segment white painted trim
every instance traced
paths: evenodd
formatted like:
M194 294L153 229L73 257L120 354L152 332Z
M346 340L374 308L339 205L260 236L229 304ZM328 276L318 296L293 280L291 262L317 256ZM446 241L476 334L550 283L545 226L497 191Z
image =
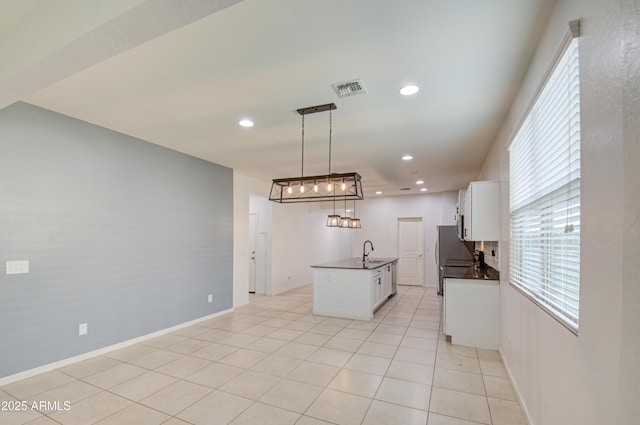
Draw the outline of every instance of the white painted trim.
M157 337L190 326L233 312L235 308L231 308L216 313L186 322L167 328L131 339L92 351L51 363L11 375L0 378L0 386L2 386L43 373L85 360L119 349Z
M292 290L298 289L305 286L309 286L313 284L313 282L305 282L307 283L303 283L289 287L282 288L278 291L266 296L276 296Z
M249 305L251 301L249 300L251 299L247 299L246 301L233 306L234 309L237 308L247 305Z
M504 367L507 373L507 375L516 396L519 404L524 415L528 425L534 425L531 419L525 403L521 395L515 380L514 379L510 369L508 365L502 352L501 347L498 347L498 352Z

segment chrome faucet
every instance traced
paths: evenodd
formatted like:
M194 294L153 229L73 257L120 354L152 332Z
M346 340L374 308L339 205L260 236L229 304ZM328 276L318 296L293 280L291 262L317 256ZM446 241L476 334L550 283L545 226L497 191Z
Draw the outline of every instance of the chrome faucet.
M374 248L372 243L370 240L366 240L363 244L363 252L362 261L363 263L367 261L367 258L370 253L370 252L374 251ZM366 250L365 252L367 241L371 246L371 250L368 255L366 252Z

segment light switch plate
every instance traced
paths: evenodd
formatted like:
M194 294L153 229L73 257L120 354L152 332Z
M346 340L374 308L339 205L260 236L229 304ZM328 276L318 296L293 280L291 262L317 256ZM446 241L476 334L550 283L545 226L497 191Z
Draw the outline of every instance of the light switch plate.
M86 323L81 323L80 325L79 323L78 332L79 336L82 336L87 334L88 332L88 324Z
M12 261L6 261L6 275L13 274L20 274L29 273L29 260L16 260Z

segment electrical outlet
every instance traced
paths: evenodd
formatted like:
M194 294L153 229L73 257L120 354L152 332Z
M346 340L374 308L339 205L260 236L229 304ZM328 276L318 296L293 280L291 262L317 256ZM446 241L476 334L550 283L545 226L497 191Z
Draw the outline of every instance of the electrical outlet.
M13 274L20 274L29 273L29 260L19 260L15 261L6 261L6 275Z
M214 295L210 294L208 296L208 301L210 304L213 300L213 296Z
M88 332L88 324L86 323L80 323L78 329L78 335L81 336L86 335Z

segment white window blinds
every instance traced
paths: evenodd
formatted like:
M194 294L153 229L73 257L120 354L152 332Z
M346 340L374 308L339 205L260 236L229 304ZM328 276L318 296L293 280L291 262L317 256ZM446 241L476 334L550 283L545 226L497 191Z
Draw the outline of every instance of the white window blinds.
M577 334L579 319L580 259L580 115L578 39L574 37L561 56L512 141L510 148L510 283Z

